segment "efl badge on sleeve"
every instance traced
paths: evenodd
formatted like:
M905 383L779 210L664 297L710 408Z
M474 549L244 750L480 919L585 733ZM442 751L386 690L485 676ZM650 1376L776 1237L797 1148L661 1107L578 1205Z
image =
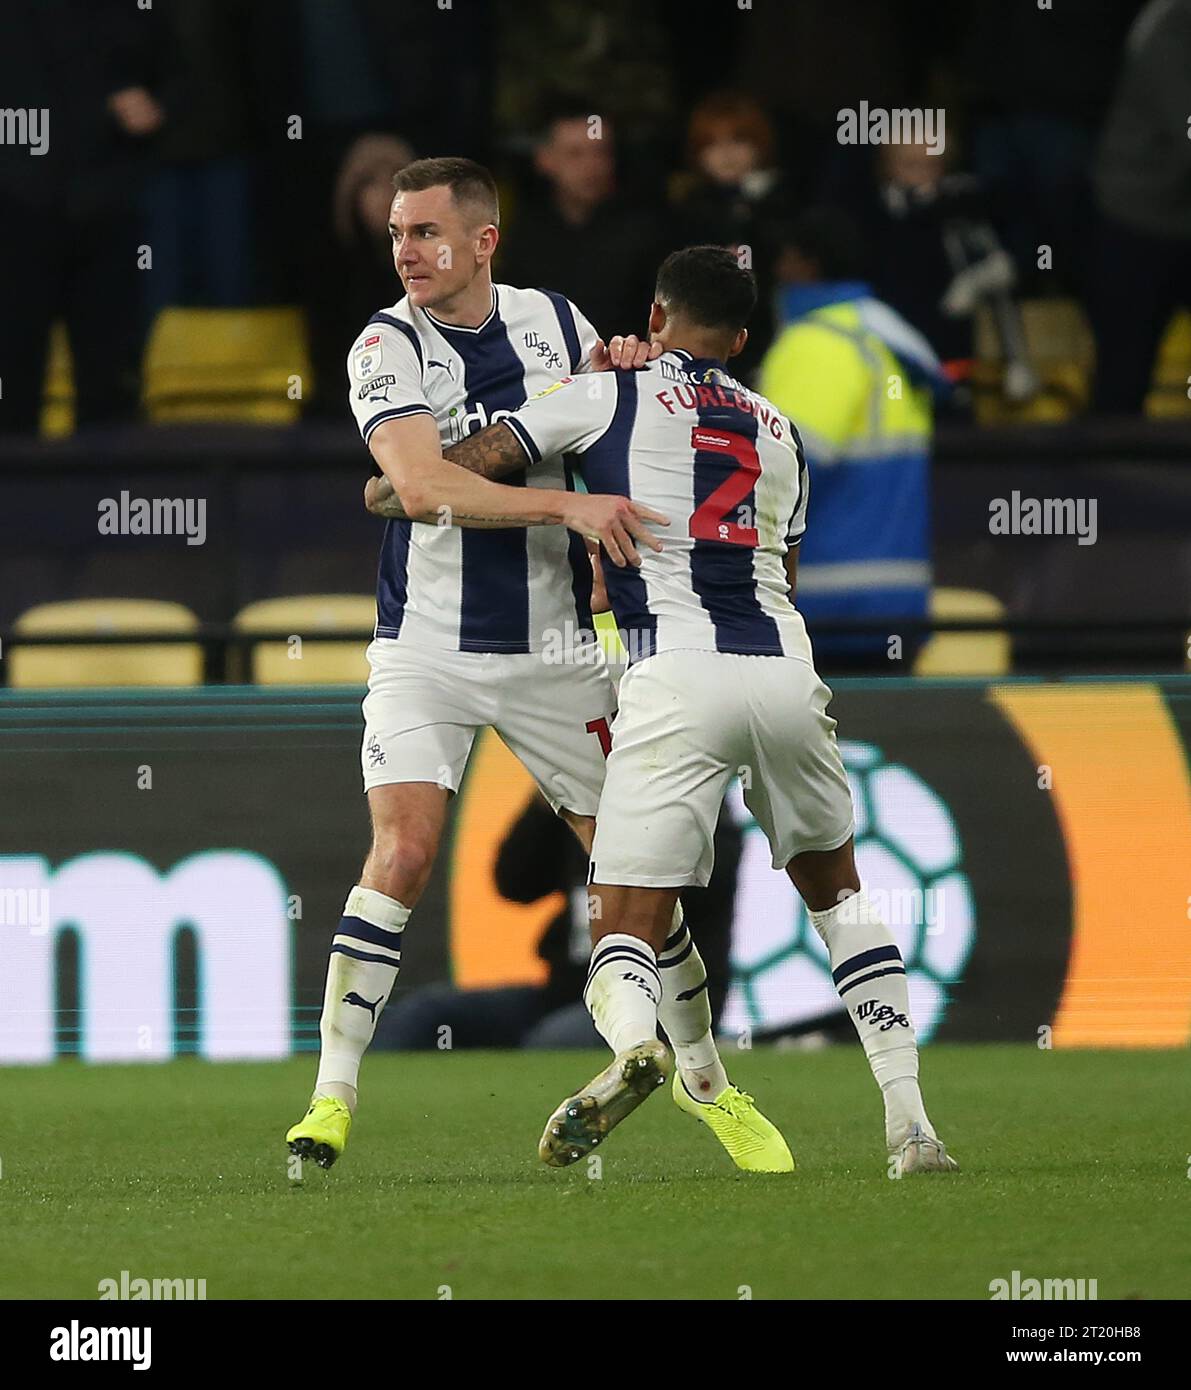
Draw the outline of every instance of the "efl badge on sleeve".
M361 382L371 376L383 361L383 346L380 334L371 334L359 342L353 350L353 373Z

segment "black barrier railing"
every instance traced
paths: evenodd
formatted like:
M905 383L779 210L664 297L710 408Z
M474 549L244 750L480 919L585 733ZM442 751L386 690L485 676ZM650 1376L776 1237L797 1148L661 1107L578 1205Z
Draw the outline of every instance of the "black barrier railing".
M204 643L208 679L223 680L228 659L270 637L235 631L234 616L260 599L297 594L365 593L372 585L383 526L363 510L362 487L372 463L349 423L285 426L202 425L88 431L60 441L0 439L0 642L34 645L16 631L22 614L46 602L105 597L156 599L182 604L203 624L193 633L152 640ZM916 638L932 633L1006 633L1012 638L1014 669L1042 670L1046 663L1156 663L1147 669L1183 670L1188 618L1165 615L1191 612L1191 422L1088 419L1065 424L978 429L944 424L935 434L931 505L933 583L940 588L976 589L1000 600L1004 618L814 625L812 638L862 634ZM1095 535L992 534L989 508L1016 493L1026 499L1076 497L1096 503ZM124 489L132 496L203 502L202 536L99 534L97 518ZM97 643L99 634L72 634L78 643ZM142 640L113 634L116 644ZM66 640L55 633L43 646Z
M908 618L877 621L839 620L815 624L812 637L855 635L889 636L943 633L1004 633L1008 635L1099 635L1128 636L1132 634L1181 637L1191 633L1191 615L1180 617L1137 620L1098 620L1076 621L1025 618L961 619ZM284 629L243 631L224 624L203 624L189 631L20 633L14 630L0 631L0 653L16 646L53 646L214 644L250 648L260 643L285 642L298 635L306 642L370 642L375 634L372 629L322 629L298 632L293 626Z
M818 663L825 676L848 674L899 676L910 674L910 661L924 638L938 634L1004 634L1012 639L1010 671L1020 674L1106 673L1147 669L1157 675L1187 671L1191 623L1190 615L1125 622L1118 620L1067 621L1025 618L985 619L906 619L900 622L844 621L817 624L811 636L816 642L833 637L870 636L885 642L894 635L908 640L910 656L905 663L884 660L881 652L858 664L854 657L843 664L829 654ZM246 632L226 624L203 624L189 631L24 633L0 630L0 658L19 648L170 646L199 646L203 652L204 685L250 680L251 651L260 644L287 643L297 635L304 643L355 642L362 646L373 639L372 629L295 631L294 627ZM7 684L7 663L0 659L0 685Z
M288 426L260 426L216 423L93 429L52 442L32 437L0 437L0 483L43 472L84 467L116 476L121 467L170 470L185 465L209 465L215 469L277 464L302 469L342 464L367 470L370 462L351 423L307 422ZM932 454L937 465L1031 460L1060 465L1119 459L1185 465L1191 462L1191 421L1100 417L1057 423L981 427L943 422L935 431Z

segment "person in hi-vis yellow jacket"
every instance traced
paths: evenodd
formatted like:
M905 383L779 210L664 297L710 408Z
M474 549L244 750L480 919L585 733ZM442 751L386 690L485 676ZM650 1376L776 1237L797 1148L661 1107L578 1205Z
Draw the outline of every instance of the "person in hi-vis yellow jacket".
M924 337L858 279L861 254L857 234L844 214L825 209L808 211L785 232L780 262L779 318L784 324L762 363L758 390L788 416L802 438L811 482L807 529L800 546L796 603L809 625L817 657L836 667L876 665L888 670L891 636L901 635L901 664L906 668L922 637L899 631L897 620L926 617L930 585L929 459L935 394L948 386L940 363ZM831 621L873 623L874 631L861 635L828 635L815 630Z

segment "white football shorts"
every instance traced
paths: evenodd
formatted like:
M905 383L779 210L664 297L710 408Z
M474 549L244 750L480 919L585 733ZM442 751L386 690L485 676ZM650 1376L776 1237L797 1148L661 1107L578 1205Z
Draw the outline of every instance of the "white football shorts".
M365 789L394 783L431 781L457 792L477 732L490 725L527 769L553 808L591 817L596 811L604 776L610 722L616 707L616 690L598 648L573 664L543 661L541 654L478 653L417 649L393 640L375 639L369 646L370 679L363 707L365 726L361 758Z
M769 840L775 868L782 869L798 853L839 848L853 832L853 803L834 734L836 723L826 712L831 693L808 661L795 657L745 655L683 649L664 651L635 663L623 677L592 855L591 883L651 887L706 886L714 863L713 836L721 805L731 778L740 777L745 802Z

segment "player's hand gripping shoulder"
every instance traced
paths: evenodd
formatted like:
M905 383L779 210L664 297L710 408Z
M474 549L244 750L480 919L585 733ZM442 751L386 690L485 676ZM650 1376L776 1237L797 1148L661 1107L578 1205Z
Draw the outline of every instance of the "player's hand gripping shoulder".
M606 371L617 368L628 370L640 369L662 354L663 349L660 343L644 342L635 334L625 336L614 335L606 345L602 339L597 339L591 353L588 370L594 372Z

